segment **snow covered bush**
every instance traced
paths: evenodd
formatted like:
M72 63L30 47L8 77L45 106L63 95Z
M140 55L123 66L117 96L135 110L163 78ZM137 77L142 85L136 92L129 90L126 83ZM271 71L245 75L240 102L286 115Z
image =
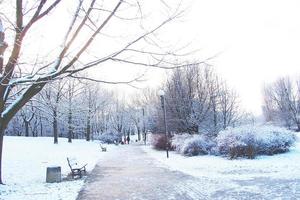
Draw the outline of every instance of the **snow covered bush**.
M152 134L151 141L151 143L154 148L158 150L166 150L167 145L166 136L163 134ZM170 143L168 143L169 147L170 150L171 148Z
M296 139L296 135L291 131L287 130L283 128L277 128L277 129L273 127L268 133L266 130L266 133L259 136L258 145L258 154L262 154L271 155L281 153L288 151L290 146L291 146L295 143Z
M121 140L121 136L122 138L121 134L110 132L106 132L108 133L104 133L100 135L95 139L97 139L104 143L111 144L115 142L120 142Z
M179 153L180 153L186 139L191 138L192 136L192 135L185 133L183 134L175 134L172 139L171 142L171 146L172 150L174 150Z
M287 130L283 128L272 126L257 126L247 125L242 127L231 128L220 132L216 140L217 144L216 148L218 153L222 155L228 155L231 159L239 157L246 157L252 159L257 155L270 155L287 152L296 140L295 134L291 131Z
M193 135L192 137L185 139L185 140L180 150L183 155L190 156L203 155L210 154L211 151L215 144L211 139L201 135Z

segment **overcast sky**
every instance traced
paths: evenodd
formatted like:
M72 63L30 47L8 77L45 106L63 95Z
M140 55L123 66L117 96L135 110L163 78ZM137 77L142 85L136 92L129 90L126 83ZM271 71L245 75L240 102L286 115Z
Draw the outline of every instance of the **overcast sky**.
M221 53L211 62L219 73L240 95L242 104L244 108L257 114L261 113L262 98L261 93L263 84L274 81L277 77L287 75L297 76L300 71L300 1L296 0L203 0L183 0L184 5L187 9L184 17L162 29L162 38L168 40L174 44L181 43L179 44L191 43L189 49L198 49L200 50L196 55L199 60ZM101 67L102 71L94 74L100 74L105 79L112 77L113 80L128 80L137 73L142 73L145 69L137 70L138 67L125 67L106 65ZM42 38L42 43L50 42L53 43L58 38L55 34L60 34L59 30L63 30L64 24L59 25L60 21L65 18L64 15L57 15L57 20L51 20L52 25L36 27L33 31L40 32L46 28L53 30L54 24L56 28L55 31L45 31L54 36L52 39L48 37ZM162 70L149 69L146 78L149 80L143 85L156 86L164 79L166 72ZM102 41L99 42L103 42L95 45L96 52L100 50L107 51L108 46ZM117 86L128 93L135 91L131 87ZM117 23L113 33L117 33L120 28ZM175 1L169 0L164 0L170 4ZM124 26L123 29L129 31L128 27ZM37 41L35 45L41 45ZM72 9L67 6L68 10ZM41 51L37 47L37 51Z
M261 113L262 96L261 95L263 84L271 82L278 77L288 75L297 76L300 71L300 1L294 0L225 0L194 0L192 5L186 15L184 22L180 24L180 28L177 28L175 34L182 38L187 38L193 40L193 46L200 49L204 56L213 55L218 52L222 53L212 62L221 76L225 78L229 83L233 87L237 90L241 97L241 101L244 108L257 114Z
M180 22L176 22L164 29L163 37L176 42L185 43L192 42L189 49L201 49L197 54L201 60L219 53L221 54L211 62L219 73L240 95L243 108L257 115L261 114L262 96L261 94L263 85L274 81L277 77L289 75L296 76L300 73L300 1L294 0L228 0L192 0L187 3L188 8L184 17ZM159 82L164 79L166 72L159 70L150 69L147 77L148 81L144 84L151 86L159 85ZM125 73L119 73L120 78L125 75L128 68L118 69ZM124 86L118 86L120 89ZM129 91L128 87L125 91Z
M205 1L199 0L194 2L192 11L189 16L189 26L194 28L197 44L208 51L222 51L223 53L218 57L214 63L220 73L240 94L243 105L258 115L261 111L261 104L262 102L261 89L264 83L268 83L280 76L289 75L297 76L300 71L300 11L300 1L268 0L253 0L249 1L233 0L221 1L223 0L215 0Z

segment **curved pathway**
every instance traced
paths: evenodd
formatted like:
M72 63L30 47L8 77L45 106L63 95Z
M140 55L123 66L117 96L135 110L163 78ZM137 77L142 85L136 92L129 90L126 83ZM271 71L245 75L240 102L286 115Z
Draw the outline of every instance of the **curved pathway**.
M196 178L179 172L171 171L165 168L158 167L154 164L154 160L147 155L140 147L131 145L121 147L114 152L114 156L108 156L105 162L98 163L87 180L86 184L79 194L77 200L157 200L161 199L166 200L178 200L201 199L207 199L196 188L194 184Z
M198 178L176 171L172 171L166 168L159 167L156 160L154 160L138 146L132 145L124 145L108 153L104 160L99 162L88 178L86 183L78 195L77 200L180 200L225 199L280 199L300 199L300 177L296 177L292 180L284 180L268 178L258 178L250 180L238 180L234 181L236 186L226 185L213 177L209 178Z

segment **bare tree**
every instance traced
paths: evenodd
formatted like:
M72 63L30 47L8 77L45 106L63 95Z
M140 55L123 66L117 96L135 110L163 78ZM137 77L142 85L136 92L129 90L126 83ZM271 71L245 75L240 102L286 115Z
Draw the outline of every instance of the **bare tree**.
M119 102L121 101L117 100L116 99L115 106L112 108L115 110L111 110L112 115L111 118L112 118L111 123L112 128L120 134L123 132L125 124L126 117L125 112L125 105Z
M186 131L190 133L197 130L189 120L192 112L192 100L194 96L194 89L192 81L193 81L193 74L188 72L191 69L186 68L182 69L176 69L167 82L166 100L167 106L168 118L168 124L170 125L169 130L178 131L182 132ZM174 127L175 129L170 128Z
M168 79L166 85L167 121L168 119L169 130L179 133L187 132L191 134L198 133L204 133L213 137L217 135L219 131L233 125L239 117L238 97L234 91L228 88L225 81L220 80L219 76L212 70L210 66L202 65L200 66L196 64L185 68L175 69ZM157 126L161 128L162 124L158 124L163 120L157 120Z
M50 117L51 115L52 121L52 127L54 140L54 144L57 144L58 142L58 120L61 113L59 110L59 106L64 94L64 89L63 91L64 84L62 81L58 81L56 82L48 85L43 91L40 96L43 100L43 104L46 105L49 111L48 113Z
M27 109L25 106L21 111L21 117L22 117L25 128L25 136L27 137L29 136L29 132L30 124L33 119L35 115L34 109L32 104L30 105L28 105Z
M95 93L98 92L95 90L91 90L93 89L89 86L87 86L86 94L87 98L87 111L86 128L86 141L90 141L92 129L91 131L91 124L92 116L96 111L97 110L95 102L96 101L95 97L96 97Z
M240 119L239 106L238 100L238 96L235 91L229 89L225 82L224 81L220 87L221 87L219 98L220 98L220 115L222 125L222 129L226 129L229 126L233 124Z
M77 112L78 114L78 109L75 108L75 98L82 93L83 89L83 86L75 79L68 79L67 82L66 93L67 105L67 109L68 117L67 115L68 121L68 142L71 143L73 138L74 138L74 126L73 117L75 113L73 112Z
M288 77L280 78L276 81L268 86L264 87L264 113L267 120L280 123L284 125L289 128L296 128L299 132L300 128L300 93L299 80L293 81Z
M142 108L138 107L131 107L131 105L128 109L127 114L128 114L130 119L134 125L136 129L138 137L138 141L139 141L143 138L141 138L141 133L143 130L143 115L142 111L143 112Z

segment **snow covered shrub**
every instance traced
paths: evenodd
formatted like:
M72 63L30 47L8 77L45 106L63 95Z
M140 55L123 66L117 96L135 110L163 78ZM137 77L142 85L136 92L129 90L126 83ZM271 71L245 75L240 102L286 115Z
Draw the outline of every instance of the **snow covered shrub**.
M201 135L195 135L191 137L186 139L185 140L182 147L181 148L181 153L187 156L205 155L210 153L215 144L211 139Z
M166 150L167 144L166 137L164 134L152 134L151 143L154 148L158 150ZM170 142L168 145L169 145L169 149L171 149Z
M171 146L172 150L174 150L180 153L183 145L184 145L185 140L192 137L192 135L185 133L183 134L175 134L172 139L171 142Z
M258 150L257 148L258 154L272 155L280 153L283 153L288 151L290 146L292 146L296 140L296 135L291 131L287 130L283 128L271 127L274 129L264 130L264 134L260 134L258 138Z
M252 159L257 155L271 155L279 153L283 153L289 150L290 146L295 142L296 138L295 134L292 132L283 128L272 126L255 126L248 125L235 128L231 128L224 131L221 131L216 139L217 144L216 148L219 154L228 155L231 159L239 157L246 157Z
M122 138L121 134L109 132L105 133L104 133L98 136L97 139L104 143L112 144L113 143L116 141L117 142L121 141L121 136Z

